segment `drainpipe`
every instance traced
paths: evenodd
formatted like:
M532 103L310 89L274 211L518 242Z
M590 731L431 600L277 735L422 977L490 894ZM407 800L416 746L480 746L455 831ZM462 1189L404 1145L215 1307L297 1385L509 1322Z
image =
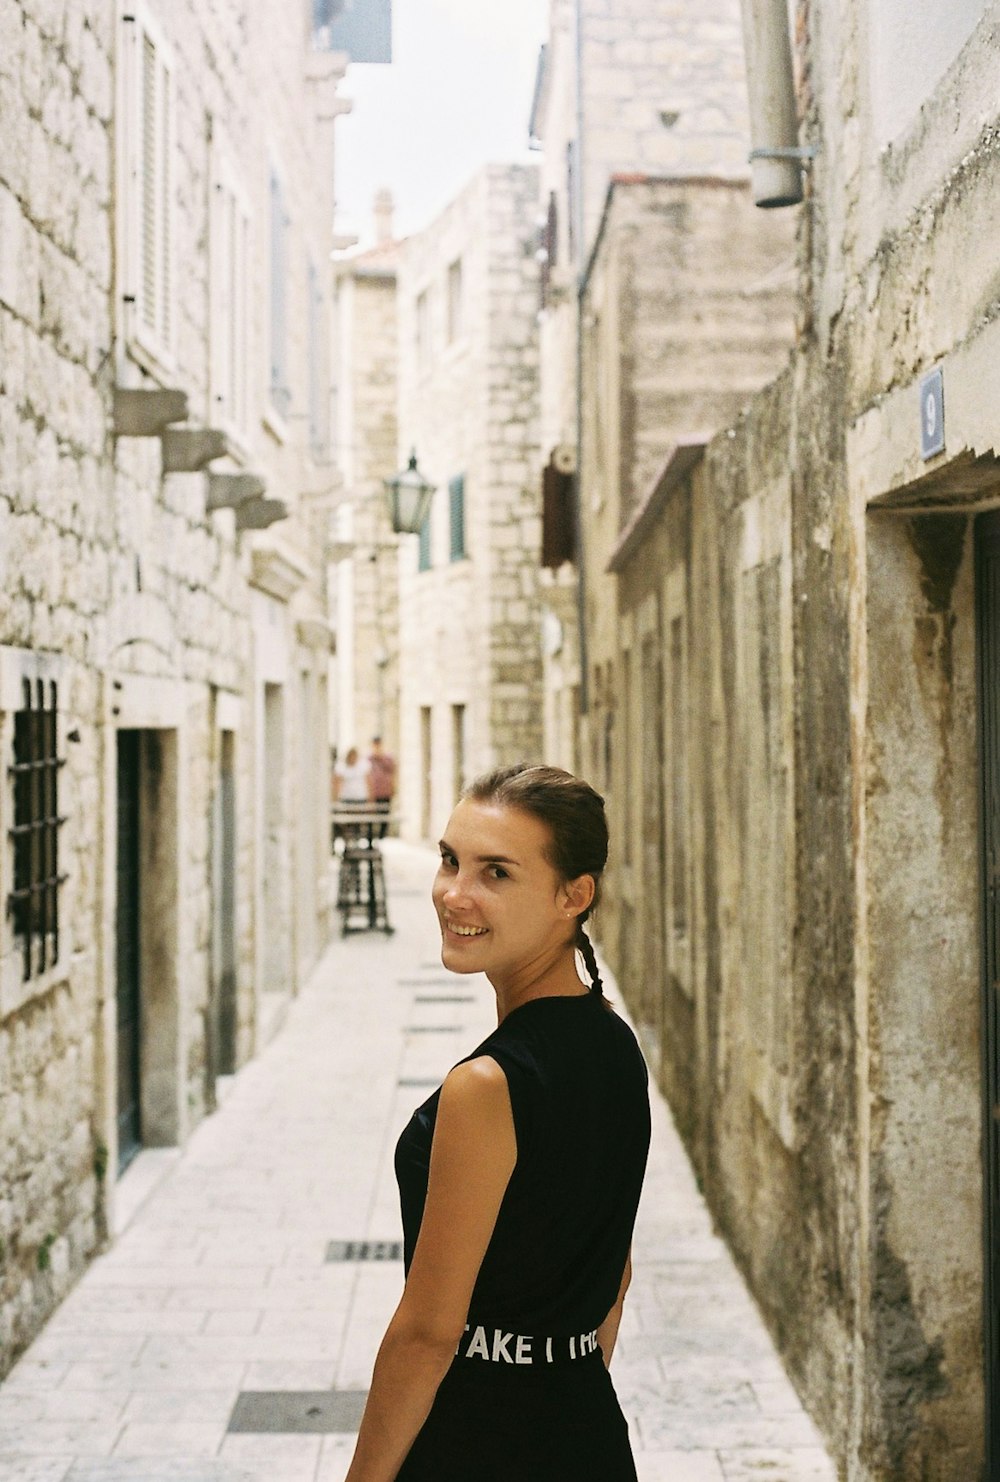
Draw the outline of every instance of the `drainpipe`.
M577 574L577 607L579 686L579 711L581 718L589 715L589 650L587 630L587 589L584 541L582 462L583 425L582 392L583 357L583 300L586 260L584 233L585 217L585 115L583 89L583 2L578 0L574 7L576 80L576 142L575 175L577 187L575 233L579 268L576 301L576 467L574 513Z
M752 187L756 206L770 208L798 204L803 199L802 161L812 157L813 151L799 147L791 48L786 0L741 0L751 132Z

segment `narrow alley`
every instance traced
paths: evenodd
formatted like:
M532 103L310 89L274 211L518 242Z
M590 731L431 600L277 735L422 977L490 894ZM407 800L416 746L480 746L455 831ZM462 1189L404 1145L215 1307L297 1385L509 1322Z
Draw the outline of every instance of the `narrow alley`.
M491 1028L492 994L484 979L451 977L441 968L428 896L435 857L426 849L390 840L386 848L393 936L370 933L334 940L266 1049L227 1084L219 1111L201 1124L183 1151L144 1152L125 1178L126 1228L92 1266L0 1388L0 1479L15 1482L340 1482L346 1472L375 1349L401 1288L400 1227L391 1157L398 1129L447 1068ZM630 1421L642 1482L833 1482L835 1473L779 1362L759 1316L710 1220L661 1097L654 1090L654 1132L650 1168L637 1226L635 1275L612 1373Z

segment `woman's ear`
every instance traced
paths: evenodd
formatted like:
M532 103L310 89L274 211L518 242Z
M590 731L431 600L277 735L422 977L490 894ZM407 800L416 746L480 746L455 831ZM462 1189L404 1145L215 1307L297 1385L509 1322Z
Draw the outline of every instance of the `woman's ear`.
M578 917L588 910L592 904L596 893L596 887L594 877L588 873L567 882L564 886L564 893L565 911L568 916Z

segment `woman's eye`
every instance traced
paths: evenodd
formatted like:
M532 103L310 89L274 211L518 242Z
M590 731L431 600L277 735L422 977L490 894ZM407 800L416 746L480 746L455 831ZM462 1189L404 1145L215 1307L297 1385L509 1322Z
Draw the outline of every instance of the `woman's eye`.
M509 878L508 873L504 868L498 865L490 866L490 873L493 879L504 879Z
M442 852L440 858L442 867L455 867L456 863L454 856L444 852Z

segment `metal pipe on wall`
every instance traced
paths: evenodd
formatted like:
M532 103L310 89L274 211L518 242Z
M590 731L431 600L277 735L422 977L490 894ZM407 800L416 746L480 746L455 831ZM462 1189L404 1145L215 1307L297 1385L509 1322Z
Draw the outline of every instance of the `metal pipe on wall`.
M757 206L767 208L798 204L803 198L802 161L806 153L799 148L793 69L787 0L741 0L752 144L750 156L754 199Z

